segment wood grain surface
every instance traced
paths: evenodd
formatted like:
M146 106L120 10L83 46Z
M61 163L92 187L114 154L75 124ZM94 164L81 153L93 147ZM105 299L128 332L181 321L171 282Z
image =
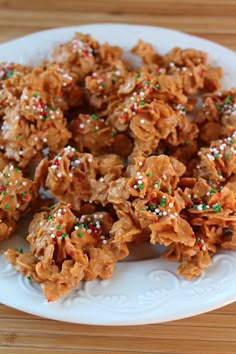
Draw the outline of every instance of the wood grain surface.
M187 319L162 324L142 326L120 327L85 326L58 322L40 318L0 305L0 354L36 354L69 353L103 354L139 353L204 354L236 354L236 305L235 303L209 313ZM41 0L0 0L0 43L32 32L53 27L102 22L128 23L154 25L185 31L217 42L236 50L236 0L168 0L162 1L154 0Z

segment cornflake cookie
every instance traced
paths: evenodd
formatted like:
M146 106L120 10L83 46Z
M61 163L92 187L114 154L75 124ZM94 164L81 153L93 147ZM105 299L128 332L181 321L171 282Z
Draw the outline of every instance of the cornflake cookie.
M235 121L236 89L221 90L222 68L211 65L206 52L190 48L173 48L162 56L153 46L140 39L130 52L141 60L141 64L136 66L124 59L122 48L105 43L101 44L89 34L76 33L72 39L55 47L50 58L33 67L5 62L0 64L0 188L0 240L8 238L14 231L20 218L29 211L33 212L28 237L29 251L10 249L6 252L6 257L16 270L40 284L48 301L56 300L68 292L83 280L106 279L112 276L116 262L128 256L130 243L141 245L145 242L162 245L166 248L161 256L179 263L177 273L188 279L199 276L211 263L212 256L220 249L236 249L236 126ZM33 180L23 177L22 173L13 163L23 169L24 176L35 175Z

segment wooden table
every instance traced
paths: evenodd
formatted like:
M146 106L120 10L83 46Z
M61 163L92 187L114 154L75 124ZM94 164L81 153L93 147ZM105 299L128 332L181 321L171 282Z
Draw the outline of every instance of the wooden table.
M191 318L158 325L123 327L106 327L77 325L46 320L14 310L0 304L0 354L29 354L76 353L99 354L144 353L201 354L208 353L221 354L236 353L236 303L212 312ZM195 34L213 40L236 50L236 0L167 0L163 1L155 0L61 0L56 1L50 0L0 0L0 41L5 41L38 30L54 27L99 22L117 22L156 25L173 28Z

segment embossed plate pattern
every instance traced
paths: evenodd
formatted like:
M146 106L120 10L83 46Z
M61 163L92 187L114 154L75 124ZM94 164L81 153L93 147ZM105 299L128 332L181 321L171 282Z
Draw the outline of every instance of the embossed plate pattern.
M125 325L155 323L177 319L202 313L224 305L236 300L236 253L232 251L224 251L214 256L212 264L200 278L191 281L187 281L177 276L175 272L177 264L153 257L154 253L152 249L146 257L151 259L118 263L114 275L111 280L86 282L61 299L53 303L47 303L43 296L39 286L16 272L7 262L3 254L0 254L0 302L23 311L48 318L77 323L109 325ZM102 42L107 41L121 46L126 50L130 49L139 38L154 44L157 49L163 53L177 45L183 47L192 47L205 50L209 53L210 62L224 67L225 71L223 85L226 89L236 84L235 53L214 43L195 37L175 31L154 27L104 24L62 28L40 32L0 45L0 60L15 61L21 63L35 63L48 55L52 47L56 44L70 39L75 31L89 33ZM9 247L25 246L24 231L9 240L0 244L0 253Z

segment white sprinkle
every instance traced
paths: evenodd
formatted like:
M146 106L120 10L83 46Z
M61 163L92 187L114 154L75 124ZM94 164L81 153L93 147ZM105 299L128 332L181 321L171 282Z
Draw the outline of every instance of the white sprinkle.
M169 205L170 209L171 208L174 206L173 202L170 202Z
M60 177L58 178L62 177L62 173L58 172L60 173L57 173L57 177Z
M107 244L107 240L103 240L103 242L102 240L103 244Z
M143 124L145 123L145 120L144 119L140 119L140 123Z
M92 158L88 158L88 162L91 162L89 163L93 162L93 159Z
M140 165L138 166L142 166L143 164L144 163L140 161L138 164Z

